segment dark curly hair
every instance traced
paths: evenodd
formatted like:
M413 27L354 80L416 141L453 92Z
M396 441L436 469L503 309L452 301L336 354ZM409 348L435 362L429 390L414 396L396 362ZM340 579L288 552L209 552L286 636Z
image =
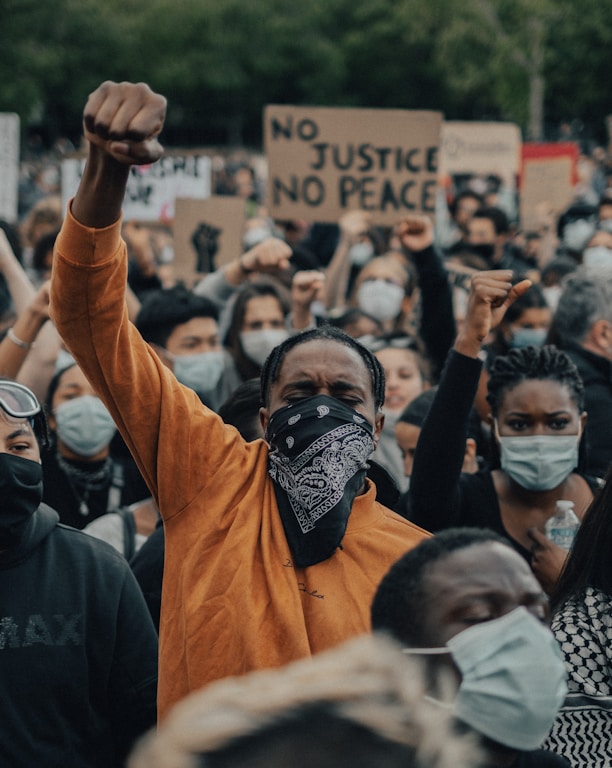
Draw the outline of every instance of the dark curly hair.
M496 417L504 396L517 385L526 380L551 380L567 387L573 400L581 413L584 408L584 386L577 368L568 355L554 346L546 345L542 347L529 346L525 348L513 349L506 355L497 357L491 367L488 383L487 401L491 407L492 415Z

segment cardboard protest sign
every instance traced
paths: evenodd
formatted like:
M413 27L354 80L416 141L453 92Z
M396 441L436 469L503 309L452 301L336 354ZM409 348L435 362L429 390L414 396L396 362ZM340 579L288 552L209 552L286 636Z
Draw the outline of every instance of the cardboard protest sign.
M171 221L174 216L174 202L177 197L187 197L205 200L211 193L211 158L205 155L167 153L156 164L131 167L123 207L123 216L125 221ZM62 198L65 206L76 192L84 165L84 158L67 158L62 163Z
M571 203L577 178L578 147L575 143L565 142L561 143L526 143L523 147L523 158L520 185L520 215L522 228L526 230L536 230L541 223L544 214L555 217Z
M516 178L520 171L521 159L521 134L518 126L511 123L446 121L442 124L441 137L440 173L447 175L460 174L498 175L505 184L514 188L516 184Z
M0 218L12 223L16 222L18 218L18 174L20 143L20 121L18 115L13 113L0 113Z
M268 105L264 112L265 147L269 167L267 204L270 215L277 219L301 218L312 221L335 222L348 210L362 209L369 211L375 224L395 224L402 216L412 213L434 213L435 205L441 113L424 111L307 107Z
M245 222L245 204L242 198L227 196L212 196L204 200L177 198L175 203L174 230L174 257L173 264L175 276L191 287L201 277L228 262L239 257L242 252L242 238Z

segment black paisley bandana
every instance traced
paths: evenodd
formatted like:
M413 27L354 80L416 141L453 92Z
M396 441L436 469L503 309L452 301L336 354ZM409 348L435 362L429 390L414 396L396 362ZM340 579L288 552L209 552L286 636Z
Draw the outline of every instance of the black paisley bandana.
M275 493L284 529L296 567L306 567L329 558L342 541L354 499L364 483L368 458L374 449L373 428L363 416L338 400L324 395L317 395L280 409L271 416L266 432L266 438L271 448L268 463L268 471L274 483Z

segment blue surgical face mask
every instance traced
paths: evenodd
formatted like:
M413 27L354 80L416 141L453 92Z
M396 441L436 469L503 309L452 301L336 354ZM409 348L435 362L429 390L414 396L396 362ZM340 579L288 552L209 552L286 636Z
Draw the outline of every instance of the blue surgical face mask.
M461 674L461 682L455 699L449 706L456 717L495 742L523 751L537 749L547 736L567 692L565 667L558 644L552 633L522 606L499 618L478 624L459 633L449 640L445 648L417 649L404 649L407 654L427 654L450 653Z
M179 382L199 393L205 394L213 390L220 380L224 367L224 355L223 350L214 350L195 354L172 356L174 373Z
M116 426L110 414L100 399L90 395L86 395L63 402L57 406L54 411L57 434L62 443L72 451L80 456L87 457L94 456L109 444L116 431Z
M519 485L526 490L545 491L558 487L578 465L580 435L532 435L530 436L499 436L501 468Z
M359 286L357 297L358 305L361 310L369 314L381 322L385 322L394 319L400 314L405 296L405 290L397 284L380 279L366 280Z
M511 348L523 348L531 346L540 347L544 344L547 334L547 330L523 327L518 327L513 330L509 343Z

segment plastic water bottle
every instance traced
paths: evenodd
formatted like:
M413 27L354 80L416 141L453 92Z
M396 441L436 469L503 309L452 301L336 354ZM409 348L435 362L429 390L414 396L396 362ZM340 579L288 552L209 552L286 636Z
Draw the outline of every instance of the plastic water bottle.
M556 502L556 513L547 521L545 526L546 534L550 541L566 550L570 549L580 523L574 511L574 503L570 500L560 500Z

